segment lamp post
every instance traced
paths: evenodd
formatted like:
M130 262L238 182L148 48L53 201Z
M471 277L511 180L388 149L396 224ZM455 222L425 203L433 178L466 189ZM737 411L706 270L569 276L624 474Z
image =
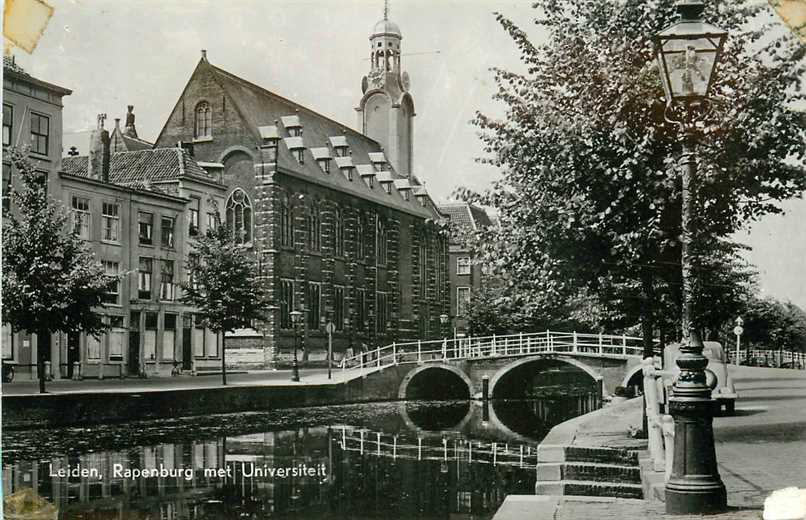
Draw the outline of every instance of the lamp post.
M733 331L736 336L736 367L740 366L740 338L744 331L743 326L744 322L741 316L738 316L735 321L736 326L734 327Z
M667 121L680 125L683 135L683 148L680 160L682 187L682 246L681 256L683 287L682 331L683 337L680 356L676 360L680 373L674 383L669 405L675 424L674 451L672 472L665 486L666 510L667 514L694 514L718 512L726 509L726 491L718 472L714 444L712 423L716 403L710 396L715 377L706 375L707 360L702 354L703 344L692 324L692 291L689 249L691 242L691 215L690 184L696 173L697 164L694 150L697 138L692 120L694 115L705 107L714 77L714 71L727 35L725 31L702 21L703 4L701 0L680 0L677 5L679 20L655 36L656 55L667 103L665 114ZM687 112L683 121L672 120L671 108L679 105Z
M447 329L446 325L448 324L449 316L445 313L440 314L440 320L442 332L443 340L443 358L447 358Z
M298 383L300 380L297 351L299 332L299 324L303 315L302 311L296 310L290 312L291 319L293 324L294 334L294 345L292 367L292 376L291 380Z

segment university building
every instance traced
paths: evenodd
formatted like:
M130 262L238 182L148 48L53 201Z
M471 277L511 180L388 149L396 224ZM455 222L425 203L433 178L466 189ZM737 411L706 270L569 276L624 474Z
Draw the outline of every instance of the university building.
M48 179L48 195L73 213L72 231L86 242L109 274L123 275L120 282L110 285L100 312L110 327L108 333L98 338L82 333L55 334L46 339L22 330L13 334L7 325L3 326L2 344L3 364L14 366L16 378L37 378L37 352L44 351L47 373L55 378L169 374L177 370L198 371L219 366L221 338L204 328L189 308L179 302L179 283L184 280L191 237L206 230L212 212L223 204L224 188L180 147L155 148L137 138L131 106L127 118L127 136L117 126L113 134L127 147L113 153L110 133L103 128L105 116L101 116L88 144L88 156L62 157L62 98L71 91L31 77L9 59L4 60L3 171L4 211L9 210L7 194L18 183L6 152L7 147L30 145L29 158Z
M412 173L412 122L415 112L407 74L401 71L401 32L393 22L385 19L377 23L369 39L370 70L362 83L363 94L358 104L359 132L211 64L204 52L157 139L155 147L167 147L179 141L192 144L192 157L210 171L216 171L226 188L225 219L235 238L257 255L276 301L265 323L256 324L253 331L240 331L227 341L228 346L252 347L263 354L262 365L289 358L296 334L302 335L305 359L322 359L327 347L326 322L334 324L333 346L336 360L346 352L391 342L440 337L440 315L448 312L447 239L442 227L443 217L420 181ZM303 326L295 332L291 311L304 312Z

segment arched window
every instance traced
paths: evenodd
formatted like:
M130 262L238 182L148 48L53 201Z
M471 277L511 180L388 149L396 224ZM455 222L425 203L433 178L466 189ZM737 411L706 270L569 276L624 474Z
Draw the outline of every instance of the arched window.
M306 213L306 222L307 244L310 251L319 251L321 246L321 220L319 208L315 203L311 204Z
M236 188L227 200L226 211L226 222L236 242L243 244L248 243L252 241L252 208L251 203L246 193L242 189Z
M365 256L365 233L363 216L360 212L356 216L355 241L355 252L357 260L364 260Z
M340 208L336 207L333 212L334 246L334 254L337 256L343 256L345 248L344 245L344 237L345 239L344 229L343 214Z
M211 105L206 101L201 101L196 105L195 114L195 138L211 137L212 115Z
M293 247L294 243L294 232L293 211L288 198L284 194L280 201L280 228L281 246L288 247Z

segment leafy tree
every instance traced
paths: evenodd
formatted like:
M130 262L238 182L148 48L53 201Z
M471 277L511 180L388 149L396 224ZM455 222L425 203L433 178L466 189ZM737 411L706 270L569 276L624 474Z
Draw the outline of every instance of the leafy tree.
M750 346L763 349L774 349L778 348L784 350L806 352L806 313L799 307L789 302L784 303L770 298L761 298L755 297L749 301L743 312L745 333L743 339ZM723 337L732 337L732 325L726 324L723 331Z
M609 315L626 325L640 320L648 353L655 330L663 324L661 309L681 306L680 276L681 190L676 162L681 130L663 119L665 101L653 53L652 36L674 21L674 0L581 2L574 0L541 0L536 3L536 23L548 32L546 43L535 44L511 21L499 13L496 17L518 47L526 73L494 69L498 98L507 108L503 121L478 113L474 122L480 129L486 157L480 160L502 169L503 178L482 194L460 188L458 197L497 209L500 228L478 230L474 239L475 254L487 264L505 272L532 311L547 314L584 291L596 296ZM700 246L731 235L745 223L767 213L779 212L778 201L798 195L806 188L804 136L806 119L790 107L804 97L800 89L804 74L806 48L789 33L771 26L769 6L748 0L717 0L708 2L704 17L729 31L729 39L717 72L714 96L720 101L713 110L696 114L693 119L700 131L699 174L693 183L694 254L717 253ZM714 283L695 282L695 308L708 309L710 294L702 289ZM711 260L693 259L695 277L714 267ZM710 325L694 313L695 326Z
M225 360L226 346L226 333L241 328L251 327L255 321L264 320L267 306L271 303L269 292L258 270L257 261L246 252L245 248L234 240L231 230L220 223L220 217L217 216L215 229L208 229L205 235L199 237L193 245L194 253L188 263L189 283L183 283L183 303L196 307L206 326L214 332L222 334L222 345L221 356L223 385L227 385Z
M108 328L97 311L109 286L116 278L108 276L87 245L73 232L70 214L59 204L50 199L47 194L47 177L38 173L22 151L9 149L10 159L20 179L21 189L12 191L10 211L5 213L3 223L3 267L2 271L3 305L3 322L9 324L13 331L26 330L37 334L38 351L37 364L40 392L45 393L45 375L44 364L47 357L51 334L83 331L96 336Z

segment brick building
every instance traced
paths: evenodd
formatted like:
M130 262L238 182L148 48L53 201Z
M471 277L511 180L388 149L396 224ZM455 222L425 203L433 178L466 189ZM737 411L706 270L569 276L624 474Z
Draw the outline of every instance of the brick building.
M152 149L149 144L137 138L131 106L126 128L133 136L114 131L130 151L111 152L112 139L103 127L103 116L91 135L87 156L62 157L62 97L72 92L29 76L9 58L4 60L3 167L4 211L16 209L6 207L7 195L17 182L5 148L30 145L29 156L39 171L48 176L48 195L73 213L73 232L86 241L108 273L126 274L119 283L111 285L102 308L98 309L110 326L109 332L96 339L85 334L55 334L46 339L22 330L12 334L7 324L2 327L3 364L14 365L17 378L35 378L38 350L43 349L53 378L81 376L97 377L148 374L169 374L175 369L197 371L220 366L220 338L200 326L191 309L179 302L179 283L185 278L184 269L193 235L205 231L211 220L208 215L223 204L225 188L180 148Z
M448 268L450 288L450 315L453 320L453 326L457 335L465 335L469 329L465 308L470 299L472 294L482 288L485 278L481 265L474 262L469 249L463 242L462 236L492 225L490 218L483 209L465 202L458 202L439 205L440 210L449 217L453 231L449 246L449 257Z
M239 331L227 345L261 345L264 365L288 356L293 347L294 335L290 312L296 309L304 311L304 356L321 359L326 347L325 323L332 320L336 330L333 341L336 358L352 347L440 336L439 316L448 309L447 242L439 224L443 217L420 181L411 172L413 103L406 74L400 72L400 31L391 21L381 20L370 37L370 72L363 82L364 94L359 106L360 132L212 65L204 52L156 141L157 148L180 142L192 143L193 157L211 171L218 171L227 188L225 214L234 236L257 255L271 286L276 303L266 323L256 324L257 331Z

